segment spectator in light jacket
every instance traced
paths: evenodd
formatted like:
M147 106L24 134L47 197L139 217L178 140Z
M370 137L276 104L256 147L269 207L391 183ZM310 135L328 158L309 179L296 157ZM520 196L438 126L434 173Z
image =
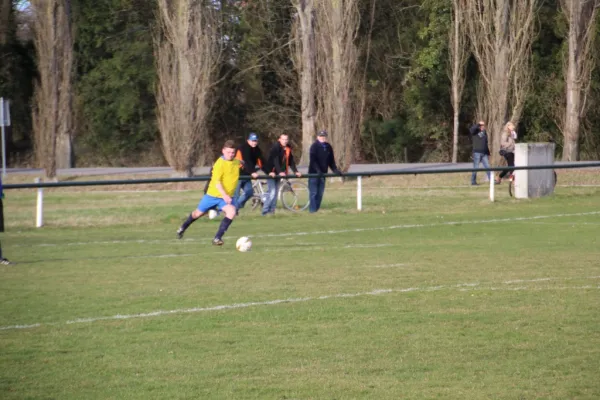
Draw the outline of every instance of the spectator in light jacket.
M509 167L514 167L514 162L515 140L517 139L517 135L514 124L509 121L504 127L501 136L500 151L500 155L505 158ZM497 184L500 184L502 179L509 173L511 178L513 170L507 169L503 170L496 181Z

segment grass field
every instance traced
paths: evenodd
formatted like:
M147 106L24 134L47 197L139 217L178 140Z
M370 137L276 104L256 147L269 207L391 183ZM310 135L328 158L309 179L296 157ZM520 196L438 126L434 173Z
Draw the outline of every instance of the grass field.
M195 222L181 241L175 240L175 230L197 202L202 184L135 187L45 190L45 227L35 230L35 194L33 190L7 191L5 200L6 232L1 236L4 255L18 264L0 267L0 399L596 399L600 398L600 179L598 172L560 172L556 194L548 198L516 201L509 198L504 185L497 187L497 202L489 203L486 186L470 188L466 174L364 179L363 212L356 212L355 182L329 184L322 211L317 215L279 211L274 217L263 218L244 209L225 237L226 245L218 249L209 244L220 220ZM235 252L235 238L250 235L255 245L250 253Z

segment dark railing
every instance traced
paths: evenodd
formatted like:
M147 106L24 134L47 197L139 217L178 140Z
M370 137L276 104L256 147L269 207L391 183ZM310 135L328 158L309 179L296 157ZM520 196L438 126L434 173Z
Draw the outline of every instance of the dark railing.
M525 166L482 168L451 168L429 169L410 169L379 171L349 172L342 175L345 177L361 177L403 175L438 174L457 173L463 173L512 170L531 170L554 169L574 169L600 167L600 162L591 162L583 163ZM64 187L116 185L125 185L146 184L169 183L201 181L207 181L211 177L207 175L200 176L173 178L136 179L122 180L82 181L44 182L9 184L4 185L4 189L22 189L41 188ZM319 177L337 177L337 174L303 174L302 178ZM260 179L272 179L268 176L260 176Z

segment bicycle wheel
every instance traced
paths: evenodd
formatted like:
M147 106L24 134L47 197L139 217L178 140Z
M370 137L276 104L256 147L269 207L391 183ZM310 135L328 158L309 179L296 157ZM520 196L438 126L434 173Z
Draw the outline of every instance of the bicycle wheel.
M309 195L308 186L302 182L296 181L294 182L283 182L280 191L280 200L285 208L291 211L304 211L309 205Z
M262 209L263 205L263 203L260 197L255 195L249 200L251 204L251 210L254 211L258 208L259 210Z

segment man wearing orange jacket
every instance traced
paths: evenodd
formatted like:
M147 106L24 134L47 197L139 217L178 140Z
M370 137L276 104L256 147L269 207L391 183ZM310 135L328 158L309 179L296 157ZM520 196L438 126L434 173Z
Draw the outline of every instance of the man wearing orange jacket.
M267 198L263 206L262 215L274 214L277 201L277 196L280 179L288 175L288 170L291 169L297 177L301 176L296 167L291 147L288 145L289 139L288 134L281 134L277 142L273 146L270 151L264 171L274 178L268 180L268 191Z

